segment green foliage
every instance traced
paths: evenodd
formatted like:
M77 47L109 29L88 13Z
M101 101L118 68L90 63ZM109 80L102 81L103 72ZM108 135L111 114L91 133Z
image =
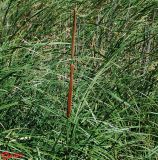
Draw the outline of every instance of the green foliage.
M58 159L116 160L155 160L158 156L158 77L158 9L158 4L156 0L90 0L85 1L55 0L5 0L0 2L0 151L22 152L28 160L37 159L41 160ZM68 84L69 86L69 69L71 42L72 20L72 9L77 6L77 24L75 76L73 99L73 109L71 118L67 120L66 115Z

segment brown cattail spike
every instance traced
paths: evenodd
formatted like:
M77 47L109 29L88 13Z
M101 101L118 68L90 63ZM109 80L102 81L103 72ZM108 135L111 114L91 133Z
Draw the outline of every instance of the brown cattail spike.
M72 100L73 86L73 78L74 70L74 66L72 63L70 66L70 82L69 87L68 98L68 102L67 115L68 119L69 118L71 113L72 107Z

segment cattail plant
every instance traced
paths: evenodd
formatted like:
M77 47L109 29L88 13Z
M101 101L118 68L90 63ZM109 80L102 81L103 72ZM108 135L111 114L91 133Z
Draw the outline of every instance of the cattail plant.
M76 9L74 9L73 18L73 27L72 38L71 53L71 57L70 72L70 79L69 86L68 97L67 112L67 118L69 118L71 114L72 107L72 103L73 89L73 78L75 65L73 64L74 60L75 50L75 44L76 28Z

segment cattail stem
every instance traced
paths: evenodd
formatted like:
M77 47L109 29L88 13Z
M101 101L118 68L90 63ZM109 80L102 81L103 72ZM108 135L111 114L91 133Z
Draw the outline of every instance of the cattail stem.
M77 26L76 25L76 9L74 9L73 18L73 27L72 38L72 42L71 55L72 60L73 59L75 54L75 42L76 30Z

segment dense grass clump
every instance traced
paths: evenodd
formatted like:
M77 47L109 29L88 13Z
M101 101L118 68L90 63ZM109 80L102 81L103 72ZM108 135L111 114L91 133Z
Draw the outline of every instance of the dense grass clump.
M86 160L154 160L158 159L158 49L158 4L157 0L90 0L85 1L57 0L4 0L0 2L0 152L7 151L24 154L26 159L32 160L37 159L41 160L62 159L75 160L79 159ZM73 111L70 119L66 119L67 96L69 81L69 72L72 26L72 9L77 6L77 27L75 68L75 75L73 103Z

